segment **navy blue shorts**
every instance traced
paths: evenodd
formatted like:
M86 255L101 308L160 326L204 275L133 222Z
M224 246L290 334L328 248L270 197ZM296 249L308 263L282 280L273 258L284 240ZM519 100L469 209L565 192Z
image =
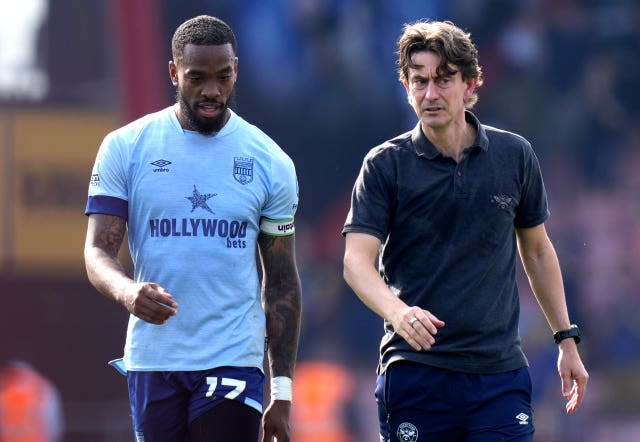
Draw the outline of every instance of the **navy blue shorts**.
M534 429L531 402L531 381L528 367L497 374L474 374L451 371L409 361L400 361L391 364L383 375L378 376L375 394L380 422L380 440L384 442L423 442L432 441L461 442L532 441Z
M129 371L127 377L134 432L138 442L161 441L173 442L187 440L188 427L195 419L228 399L239 401L262 413L264 375L259 369L244 367L221 367L205 371L155 372Z

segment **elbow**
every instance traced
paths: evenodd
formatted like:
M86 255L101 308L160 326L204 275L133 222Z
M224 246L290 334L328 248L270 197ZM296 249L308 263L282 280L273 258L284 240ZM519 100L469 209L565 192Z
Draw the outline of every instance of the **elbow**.
M342 275L345 282L351 287L353 279L355 274L353 261L352 256L347 253L345 253L343 260L343 270Z
M84 259L85 273L89 281L94 286L97 281L95 263L96 257L95 259L95 254L90 248L85 248L84 253Z
M88 273L90 269L95 254L93 252L92 248L88 246L85 246L83 256L84 254L84 259L85 271Z
M343 269L342 276L344 281L348 284L349 282L349 274L347 268L347 266L345 262L343 262Z
M360 286L363 278L369 279L376 268L375 261L378 254L380 243L378 239L365 234L348 234L343 259L343 279L353 290L355 286Z

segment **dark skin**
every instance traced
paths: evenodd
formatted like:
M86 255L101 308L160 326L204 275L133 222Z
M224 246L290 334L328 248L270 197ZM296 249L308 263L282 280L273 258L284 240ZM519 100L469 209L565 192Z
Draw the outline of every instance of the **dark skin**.
M301 307L301 290L295 258L295 236L277 237L261 234L258 238L258 246L263 276L262 295L265 308L267 336L269 336L269 360L271 377L282 376L293 377L297 353ZM178 305L170 294L160 285L152 282L137 283L128 276L118 258L118 254L123 241L126 229L125 221L120 217L93 213L89 218L85 249L85 262L89 279L96 289L108 297L123 305L132 314L152 324L164 324L178 312ZM263 418L263 442L275 440L285 442L290 440L290 401L275 400L266 408Z
M99 214L93 214L89 217L85 248L85 263L89 280L97 290L124 306L130 313L149 323L160 325L165 323L173 316L177 314L178 304L168 292L158 284L150 282L142 283L137 283L127 275L124 268L117 257L126 231L126 223L121 217Z
M266 327L269 340L269 360L271 377L286 376L292 378L294 370L297 352L301 309L301 290L295 260L295 236L278 237L259 234L258 243L263 272L262 292L266 315ZM263 442L271 441L275 438L278 442L291 440L289 428L291 401L274 400L266 409L263 418Z
M262 271L262 297L266 318L266 332L269 339L268 351L270 375L293 378L299 337L301 306L301 289L295 257L295 235L278 237L261 234L258 238L257 243ZM84 251L86 269L90 281L98 291L124 306L130 313L147 322L160 325L165 323L178 313L179 305L165 288L154 282L136 282L127 275L118 257L126 231L126 221L120 217L93 213L89 218ZM179 101L174 107L178 119L184 129L208 133L219 130L228 121L230 114L227 105L237 78L237 60L230 44L206 46L187 44L181 60L169 62L169 74L179 93ZM263 442L290 442L290 401L274 400L267 406L262 419L263 431Z
M169 72L171 80L178 92L178 102L175 108L178 119L183 128L207 134L221 129L230 117L230 112L227 107L237 79L238 61L231 44L217 45L199 45L187 44L180 59L169 62Z

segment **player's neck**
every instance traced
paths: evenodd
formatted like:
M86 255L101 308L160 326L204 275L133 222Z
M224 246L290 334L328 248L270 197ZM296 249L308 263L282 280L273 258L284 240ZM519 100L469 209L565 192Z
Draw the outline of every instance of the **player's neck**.
M463 117L462 122L453 122L445 127L436 128L430 127L425 127L424 123L421 126L423 132L428 140L445 156L450 157L457 162L462 161L464 154L464 149L472 145L476 136L476 131L473 125L466 122Z

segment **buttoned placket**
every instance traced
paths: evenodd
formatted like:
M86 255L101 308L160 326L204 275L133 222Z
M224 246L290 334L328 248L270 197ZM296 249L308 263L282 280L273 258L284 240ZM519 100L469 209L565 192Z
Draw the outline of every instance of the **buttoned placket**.
M454 171L454 193L457 198L467 198L468 194L466 184L466 167L468 163L468 153L465 153L464 157L460 162L456 164Z

